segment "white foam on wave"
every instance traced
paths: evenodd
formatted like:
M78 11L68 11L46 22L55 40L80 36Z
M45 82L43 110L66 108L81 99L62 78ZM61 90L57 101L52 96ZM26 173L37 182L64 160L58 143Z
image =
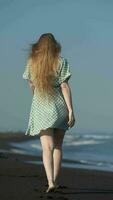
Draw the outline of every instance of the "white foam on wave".
M42 150L42 148L40 144L31 144L30 146L35 149Z
M85 160L80 160L80 162L85 164L86 163L88 162Z
M103 142L92 140L85 140L83 141L74 141L68 142L70 141L65 142L65 145L68 146L75 146L86 145L99 144Z
M17 149L14 148L10 149L10 153L11 152L19 154L26 154L26 151L25 151L21 149Z
M108 139L113 138L113 136L107 135L84 135L83 138L87 138L100 139Z

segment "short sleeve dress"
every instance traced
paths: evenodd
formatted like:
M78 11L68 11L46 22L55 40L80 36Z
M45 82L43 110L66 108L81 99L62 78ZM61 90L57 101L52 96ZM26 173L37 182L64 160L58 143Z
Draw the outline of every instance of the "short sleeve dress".
M57 128L67 130L69 129L69 127L67 123L68 121L68 111L66 103L61 90L60 84L65 81L66 83L72 75L71 71L70 70L70 66L66 58L60 56L59 61L58 75L55 81L54 86L55 91L55 95L52 101L49 102L46 98L43 101L39 95L37 96L34 88L34 92L31 105L29 116L28 125L26 129L25 135L34 136L39 134L41 130L44 130L48 128ZM29 68L30 67L28 63L25 67L25 70L22 76L23 78L24 79L29 80L33 81L32 80Z

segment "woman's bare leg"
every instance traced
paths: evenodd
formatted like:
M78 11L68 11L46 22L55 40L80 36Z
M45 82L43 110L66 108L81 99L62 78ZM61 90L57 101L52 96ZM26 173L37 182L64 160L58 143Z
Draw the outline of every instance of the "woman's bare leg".
M40 138L41 146L42 144L42 148L43 154L42 152L43 157L42 155L43 159L43 162L45 169L47 177L49 187L55 186L54 185L54 173L53 169L54 171L53 164L53 152L54 146L53 135L52 133L53 129L51 128L45 130L41 130L40 135L39 133Z
M62 147L63 139L65 134L65 130L61 129L56 129L58 128L54 129L54 149L53 154L54 170L54 183L57 184L57 181L61 166L62 156Z

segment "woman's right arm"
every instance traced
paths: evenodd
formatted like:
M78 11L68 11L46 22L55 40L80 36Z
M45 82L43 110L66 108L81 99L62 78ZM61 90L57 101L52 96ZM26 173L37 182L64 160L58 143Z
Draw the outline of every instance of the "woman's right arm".
M69 118L68 123L70 127L74 126L75 120L74 111L73 107L72 98L71 89L68 83L69 82L64 82L60 84L60 85L62 92L63 95L69 112Z

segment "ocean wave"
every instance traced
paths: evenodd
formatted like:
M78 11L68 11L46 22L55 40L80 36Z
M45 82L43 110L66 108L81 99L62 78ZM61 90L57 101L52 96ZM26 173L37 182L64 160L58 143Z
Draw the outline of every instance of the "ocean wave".
M82 141L72 141L68 142L70 141L64 142L64 145L69 146L74 146L87 145L99 144L103 142L92 140L86 140Z
M68 135L65 135L65 138L69 140L78 139L85 139L83 138L88 139L99 139L97 140L105 139L109 139L113 138L113 135L107 135L103 134L105 135L101 134L100 135L94 134L96 135L92 134L72 134Z
M105 140L109 140L113 139L113 135L109 135L101 134L98 135L94 134L96 135L92 134L71 134L69 135L65 135L64 139L64 143L69 146L70 145L76 145L74 146L79 145L86 145L90 144L89 145L93 144L97 144L107 141Z

